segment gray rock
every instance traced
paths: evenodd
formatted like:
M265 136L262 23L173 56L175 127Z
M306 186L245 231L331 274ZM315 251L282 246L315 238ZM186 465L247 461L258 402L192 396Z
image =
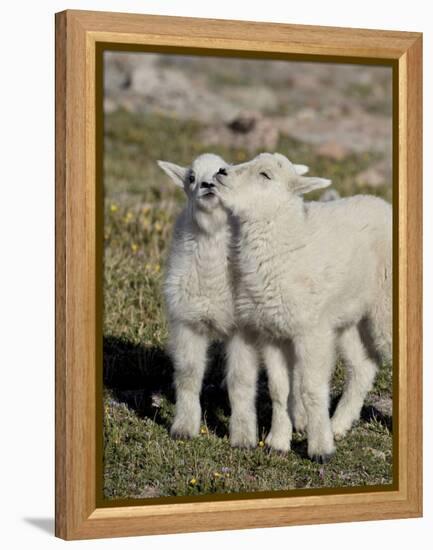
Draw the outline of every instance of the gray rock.
M370 401L371 405L381 414L386 417L392 417L392 398L383 396L373 396Z
M367 185L373 187L379 187L385 183L383 175L378 170L373 167L371 167L359 173L356 177L356 182L362 186Z
M340 195L336 189L330 188L332 189L327 189L320 197L319 201L322 202L328 202L339 199Z
M331 140L323 143L316 147L316 151L319 155L330 158L334 160L341 160L346 157L350 153L347 147L337 141Z

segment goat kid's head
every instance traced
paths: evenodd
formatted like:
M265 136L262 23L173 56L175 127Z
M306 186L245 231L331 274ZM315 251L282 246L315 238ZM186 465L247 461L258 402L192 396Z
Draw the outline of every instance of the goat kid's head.
M331 181L323 178L303 176L309 170L307 166L292 163L284 156L278 153L262 153L249 162L222 168L215 174L214 181L217 185L216 190L224 206L235 213L250 209L261 210L268 212L292 196L302 195L311 191L329 186Z
M175 184L184 190L190 202L199 210L205 212L210 212L221 204L216 192L213 177L220 169L228 166L226 162L220 157L216 155L207 153L199 156L194 160L190 166L184 167L170 162L162 161L157 161L160 167L171 179Z

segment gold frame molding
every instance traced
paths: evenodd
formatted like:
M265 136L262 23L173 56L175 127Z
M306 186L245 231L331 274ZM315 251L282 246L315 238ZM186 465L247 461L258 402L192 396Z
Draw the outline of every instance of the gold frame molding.
M230 529L413 517L422 516L422 100L422 34L415 33L155 16L70 10L56 14L56 535L65 539L75 539ZM115 49L158 51L181 51L191 53L388 65L393 68L394 92L394 150L393 161L395 198L394 202L396 281L394 308L398 322L394 335L398 391L394 393L394 414L398 427L394 457L396 463L394 484L387 490L381 488L308 492L295 492L290 496L256 495L214 499L165 502L102 506L99 493L98 466L102 459L99 437L102 423L102 404L96 400L101 393L102 338L99 313L102 309L101 271L102 185L97 183L101 178L102 104L97 84L101 82L101 51L109 45Z

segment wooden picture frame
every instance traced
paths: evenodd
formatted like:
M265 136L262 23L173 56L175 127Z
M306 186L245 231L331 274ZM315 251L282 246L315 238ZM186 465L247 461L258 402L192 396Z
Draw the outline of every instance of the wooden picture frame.
M66 11L56 14L56 536L66 539L75 539L278 526L286 525L417 517L422 514L422 206L422 35L417 33L183 18L82 11ZM393 165L398 194L395 204L396 239L394 245L397 287L394 306L398 321L395 342L397 355L398 392L394 399L394 414L397 418L398 434L395 457L398 467L392 490L335 491L316 495L298 493L289 497L236 499L110 507L101 507L95 471L103 456L96 439L98 422L102 422L102 406L96 399L102 383L97 366L102 362L101 328L97 318L102 304L98 267L101 214L97 207L101 191L96 183L101 171L99 149L102 136L96 123L101 102L97 102L98 56L106 43L125 47L180 48L184 51L231 52L280 58L384 64L393 67L394 89L394 143Z

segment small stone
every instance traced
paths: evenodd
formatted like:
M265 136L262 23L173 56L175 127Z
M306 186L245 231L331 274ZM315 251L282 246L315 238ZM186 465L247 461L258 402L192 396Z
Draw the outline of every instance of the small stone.
M360 185L367 185L373 187L379 187L385 183L383 175L375 168L369 168L359 173L356 177L356 182Z
M336 189L327 189L320 197L319 201L322 202L328 202L339 199L340 195Z
M375 449L371 447L367 447L363 450L367 451L376 458L377 458L381 460L385 460L386 459L386 455L385 452Z
M378 396L371 399L371 405L385 417L392 417L392 413L393 405L391 397L382 397Z
M228 123L211 124L201 132L200 138L202 142L208 146L222 145L229 148L238 149L251 153L258 150L270 151L274 150L277 145L279 137L279 130L271 117L264 117L253 111L246 111L240 113Z
M334 160L341 160L347 156L349 152L347 148L342 145L342 144L335 141L327 141L317 147L316 151L319 155L330 158Z
M156 498L160 496L160 492L158 488L153 486L147 485L143 488L143 490L138 495L139 498Z
M256 119L251 116L240 116L229 122L228 126L231 130L235 132L244 134L248 133L253 130L256 124Z

